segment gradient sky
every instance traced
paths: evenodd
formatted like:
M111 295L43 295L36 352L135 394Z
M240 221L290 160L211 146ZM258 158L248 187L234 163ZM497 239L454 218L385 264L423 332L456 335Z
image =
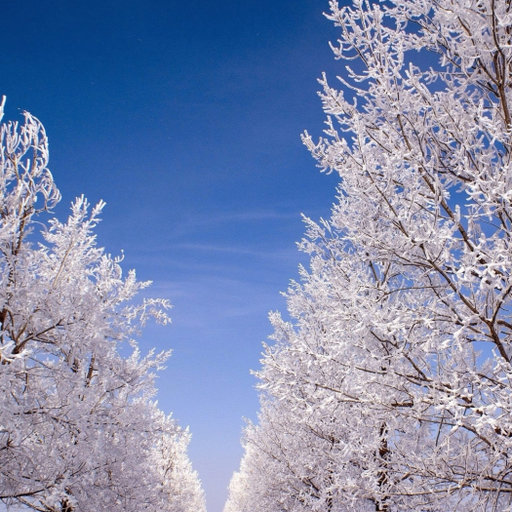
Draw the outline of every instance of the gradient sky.
M26 0L2 2L0 94L7 95L6 119L16 119L25 108L43 121L50 139L50 166L64 199L55 212L64 216L72 199L83 192L93 203L103 198L108 204L98 231L99 243L114 255L125 250L124 269L136 268L139 278L154 280L150 294L171 299L173 323L169 328L148 327L141 340L142 348L174 348L173 356L158 381L160 407L173 413L183 427L189 424L193 437L189 453L205 487L209 512L221 512L231 474L237 469L242 452L239 443L244 418L255 418L258 404L250 369L258 369L262 343L271 332L267 311L286 308L282 296L301 259L294 243L302 238L301 212L316 219L328 215L335 193L336 177L322 175L299 139L304 129L319 137L323 120L316 79L325 70L333 80L339 65L333 59L327 41L336 39L337 32L321 13L329 8L327 0L234 0L179 2L172 0L90 0L86 2Z

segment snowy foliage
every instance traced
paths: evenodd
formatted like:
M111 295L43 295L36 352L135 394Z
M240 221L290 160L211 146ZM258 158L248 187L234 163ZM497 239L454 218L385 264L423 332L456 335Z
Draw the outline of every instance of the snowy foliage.
M162 367L169 353L141 355L133 338L151 316L164 325L168 323L168 301L148 298L137 304L134 297L150 283L137 281L133 270L123 277L119 258L113 258L96 245L94 231L104 204L100 203L91 209L85 197L76 198L66 223L50 217L47 213L61 198L48 167L48 141L41 122L24 112L24 121L3 123L0 130L0 501L11 510L32 509L47 512L143 511L194 512L204 510L202 490L186 456L189 435L159 411L153 401L155 372ZM122 358L121 351L132 354Z
M332 47L336 58L345 64L337 90L323 75L321 98L327 116L325 134L318 142L306 133L303 140L323 170L340 174L339 192L329 220L316 223L306 218L307 234L300 247L310 256L310 267L287 293L290 322L272 313L275 345L266 347L259 376L262 396L259 423L246 429L244 458L232 481L226 512L370 511L512 511L512 91L512 4L504 0L357 0L345 8L331 0L329 17L340 29L340 38Z

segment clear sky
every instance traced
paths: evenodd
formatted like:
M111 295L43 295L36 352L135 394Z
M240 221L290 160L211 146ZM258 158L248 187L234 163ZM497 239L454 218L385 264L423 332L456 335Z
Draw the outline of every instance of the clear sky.
M0 94L7 95L6 119L15 119L24 108L42 120L50 138L51 169L64 197L56 213L64 215L71 200L83 192L93 203L102 198L108 203L99 232L99 243L115 254L125 250L124 269L136 268L140 279L153 279L152 295L168 297L174 305L171 328L148 328L140 341L144 349L173 347L173 356L158 381L160 407L173 413L182 426L189 425L193 436L189 453L205 487L209 512L221 512L230 476L239 465L242 417L254 418L258 407L255 381L249 372L258 367L262 343L272 331L266 318L269 310L286 308L280 292L286 289L301 260L294 243L302 237L301 211L314 218L328 215L335 192L335 177L321 175L299 139L304 128L317 136L321 134L323 119L316 80L324 70L334 79L338 64L334 63L327 41L336 39L336 31L321 13L329 8L327 0L198 0L191 2L168 0L90 0L86 2L26 0L6 2L2 5Z

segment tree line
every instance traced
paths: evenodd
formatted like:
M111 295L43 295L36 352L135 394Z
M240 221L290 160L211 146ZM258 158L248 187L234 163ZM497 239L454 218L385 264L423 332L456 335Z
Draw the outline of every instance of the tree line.
M169 302L161 299L138 299L137 295L151 283L137 281L134 270L123 275L120 258L113 257L97 246L94 231L105 203L91 207L83 196L72 202L70 217L64 222L51 216L51 210L62 198L48 168L48 141L43 125L33 116L25 111L22 122L3 122L0 127L0 505L10 510L34 510L42 512L152 511L179 512L205 512L205 504L200 482L187 457L188 431L180 428L172 418L159 410L154 399L154 377L170 353L142 355L134 338L150 318L167 325ZM4 98L0 107L0 119L3 114Z
M309 265L287 291L287 317L272 312L273 343L265 346L258 377L261 404L257 423L248 425L243 437L244 454L239 471L233 476L225 512L456 511L512 511L512 119L512 6L510 0L355 0L345 7L332 0L327 18L339 28L339 40L330 44L341 69L335 85L322 75L320 96L326 116L324 134L318 141L305 132L302 139L322 170L340 175L336 201L328 220L305 219L307 232L299 247L309 256Z

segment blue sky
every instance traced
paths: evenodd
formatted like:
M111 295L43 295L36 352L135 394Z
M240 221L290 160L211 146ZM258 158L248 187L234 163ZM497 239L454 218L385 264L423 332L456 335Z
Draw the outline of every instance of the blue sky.
M334 79L339 64L334 63L327 41L336 39L336 31L321 13L328 8L327 0L164 1L110 0L79 2L26 0L22 2L5 2L2 8L1 94L7 95L6 119L15 119L24 108L42 120L50 138L52 171L64 197L56 213L63 216L72 198L83 193L93 202L103 198L108 204L98 231L100 244L113 254L125 251L124 269L136 268L140 279L153 279L152 295L168 297L174 305L171 328L148 327L140 341L144 349L173 347L174 353L159 381L159 404L193 432L190 455L206 489L209 512L221 512L229 479L239 462L242 417L255 418L258 404L250 369L258 368L262 343L270 333L267 311L286 308L281 293L295 275L300 256L294 244L302 237L301 211L314 218L328 215L335 192L335 177L321 175L299 139L304 128L320 136L323 120L316 79L324 70Z

